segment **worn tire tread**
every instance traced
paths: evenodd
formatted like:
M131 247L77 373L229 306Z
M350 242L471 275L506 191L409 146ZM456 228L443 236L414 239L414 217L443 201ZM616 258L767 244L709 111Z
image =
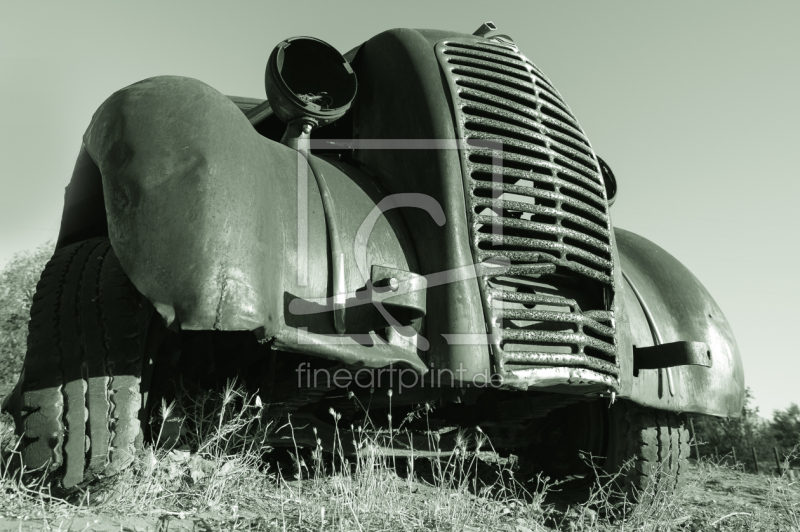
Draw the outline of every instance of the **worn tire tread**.
M38 283L32 306L32 315L36 318L29 321L26 358L23 364L25 379L22 388L22 406L24 435L22 456L27 468L38 469L48 466L58 469L63 462L64 427L63 423L64 403L61 340L59 313L62 303L64 285L74 259L86 244L85 242L56 251L48 263Z
M101 276L101 307L110 307L114 301L128 303L123 308L129 312L109 313L104 315L107 353L113 353L114 358L108 362L112 378L108 397L111 404L110 437L111 452L109 454L110 470L115 472L127 467L134 459L137 439L141 430L139 415L141 405L140 385L144 351L146 347L146 336L153 313L152 308L136 290L122 269L118 261L104 261Z
M70 488L102 474L113 474L128 466L142 444L141 372L148 331L155 316L154 308L134 287L123 271L106 238L96 238L67 246L56 251L43 272L34 295L22 384L23 424L24 437L22 456L28 469L47 467L64 488Z
M609 468L612 473L620 472L618 483L623 493L634 499L639 499L643 493L656 489L673 493L684 483L686 474L686 460L689 455L689 437L684 415L640 406L628 401L621 400L613 405L612 410L614 432L609 459ZM631 462L629 469L624 469L624 464Z

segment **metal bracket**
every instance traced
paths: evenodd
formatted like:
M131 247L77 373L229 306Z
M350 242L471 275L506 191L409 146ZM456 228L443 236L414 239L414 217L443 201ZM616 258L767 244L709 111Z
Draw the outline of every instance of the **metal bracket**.
M707 367L711 367L712 363L711 353L708 345L704 342L679 341L646 347L633 347L634 374L643 369L657 369L691 365Z
M415 320L422 317L426 314L426 300L427 280L424 276L407 271L376 265L372 265L370 280L372 287L370 295L374 305L384 307L399 325L405 326L410 324Z
M307 321L303 316L333 311L336 334L363 334L388 328L395 328L405 336L416 336L426 313L426 300L427 280L424 276L407 271L373 264L370 277L365 286L354 293L345 293L343 278L338 285L334 281L334 290L339 286L343 287L331 297L309 300L292 296L287 310L292 319L292 327L308 327L313 321ZM343 254L337 253L341 260L334 272L344 272Z

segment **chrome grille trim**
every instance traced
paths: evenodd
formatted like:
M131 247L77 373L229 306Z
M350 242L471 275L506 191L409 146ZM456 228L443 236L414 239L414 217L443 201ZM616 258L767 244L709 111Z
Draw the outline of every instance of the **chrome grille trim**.
M479 266L479 280L496 369L502 376L532 378L539 369L547 374L572 375L583 384L617 385L619 370L614 316L610 308L614 284L612 236L605 189L595 154L572 112L549 81L515 46L482 40L456 38L438 42L435 51L451 92L458 136L465 142L461 156L473 252L477 264L504 258L511 265L498 274ZM500 141L503 148L498 152L490 144ZM553 368L563 368L568 373L553 373Z

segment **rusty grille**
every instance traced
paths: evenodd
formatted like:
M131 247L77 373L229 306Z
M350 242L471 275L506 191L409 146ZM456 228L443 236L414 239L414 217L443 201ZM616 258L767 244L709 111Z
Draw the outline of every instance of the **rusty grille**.
M477 264L503 257L512 265L500 275L490 273L492 268L480 267L480 283L495 364L500 374L518 373L530 376L534 368L563 368L575 382L616 385L619 372L611 301L613 297L613 269L611 231L606 194L596 157L576 119L552 84L514 45L487 40L455 39L437 43L436 53L451 91L458 133L463 142L461 157L473 249Z

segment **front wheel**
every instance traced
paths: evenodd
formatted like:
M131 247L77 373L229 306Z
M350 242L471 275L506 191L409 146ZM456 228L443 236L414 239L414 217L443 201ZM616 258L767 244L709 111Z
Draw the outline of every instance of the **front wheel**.
M686 460L689 455L689 436L684 415L641 406L627 400L619 400L610 405L606 399L576 403L553 411L531 426L527 447L521 456L534 472L540 472L552 478L568 482L579 499L588 495L588 488L595 483L595 473L601 470L614 479L613 485L632 501L640 501L643 494L656 492L673 493L684 481L686 474Z
M47 468L65 489L102 474L113 474L128 466L143 443L144 408L141 385L143 373L148 371L164 330L163 322L150 303L138 292L122 269L107 238L95 238L57 249L43 272L33 299L26 357L21 382L21 416L24 435L22 457L28 469Z
M640 406L628 401L620 400L610 407L610 434L607 461L607 472L614 474L619 474L617 482L622 491L634 500L640 500L643 494L657 492L672 493L679 489L685 481L690 449L686 415Z

